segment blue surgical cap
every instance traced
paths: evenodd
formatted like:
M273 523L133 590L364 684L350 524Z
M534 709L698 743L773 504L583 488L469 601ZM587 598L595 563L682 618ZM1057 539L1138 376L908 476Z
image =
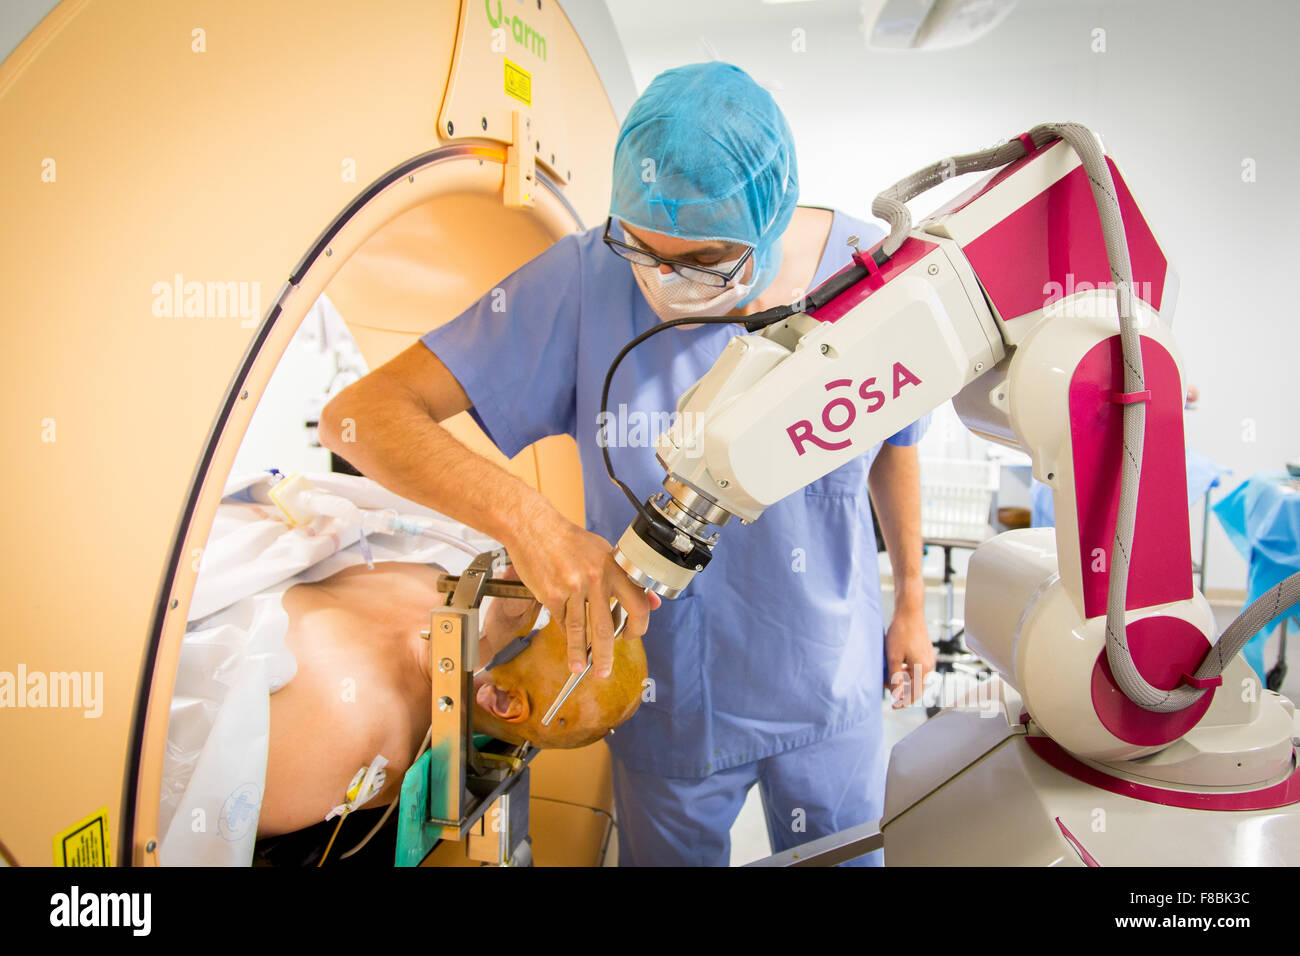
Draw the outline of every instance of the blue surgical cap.
M611 215L635 227L688 240L720 240L754 246L753 288L739 304L744 305L761 293L775 277L781 264L781 236L791 219L799 196L793 135L773 97L738 67L713 61L670 69L657 76L631 107L620 131L614 153Z

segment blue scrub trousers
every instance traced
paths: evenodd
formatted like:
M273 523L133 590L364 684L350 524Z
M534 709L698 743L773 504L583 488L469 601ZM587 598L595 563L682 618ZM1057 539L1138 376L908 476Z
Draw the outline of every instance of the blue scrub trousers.
M885 758L880 721L874 718L837 735L760 760L719 771L702 778L676 778L630 770L616 757L612 764L618 831L619 866L728 866L730 861L730 831L752 785L759 785L769 836L774 854L882 816ZM882 865L882 851L877 851L843 865Z

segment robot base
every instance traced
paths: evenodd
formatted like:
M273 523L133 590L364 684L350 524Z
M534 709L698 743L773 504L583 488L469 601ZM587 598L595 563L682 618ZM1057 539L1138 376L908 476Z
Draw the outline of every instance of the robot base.
M1031 721L1019 722L1019 697L1003 685L1004 705L995 711L950 709L941 712L894 747L889 766L885 810L881 821L886 865L1139 866L1300 865L1300 772L1294 770L1284 779L1246 793L1224 789L1179 787L1108 772L1098 765L1076 761L1039 732Z

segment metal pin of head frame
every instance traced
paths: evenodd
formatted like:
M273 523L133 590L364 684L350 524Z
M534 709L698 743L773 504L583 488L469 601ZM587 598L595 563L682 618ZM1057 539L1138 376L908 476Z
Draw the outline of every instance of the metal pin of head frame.
M588 650L586 667L580 672L569 676L562 689L544 715L541 721L542 726L549 726L561 707L577 687L589 673L593 665L592 651L589 645ZM617 603L613 608L619 619L613 635L614 639L618 639L625 628L628 620L627 612Z

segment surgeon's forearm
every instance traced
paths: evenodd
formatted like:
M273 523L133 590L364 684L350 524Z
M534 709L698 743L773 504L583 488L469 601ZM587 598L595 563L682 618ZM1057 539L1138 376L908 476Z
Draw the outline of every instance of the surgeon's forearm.
M555 508L537 491L495 463L472 451L431 418L428 412L401 387L387 382L361 380L339 394L322 412L317 434L322 444L386 488L478 530L509 546L514 533L554 517Z
M875 512L888 553L893 574L895 611L921 611L924 599L924 583L922 573L921 500L919 459L916 446L898 447L885 442L869 473L868 484Z

